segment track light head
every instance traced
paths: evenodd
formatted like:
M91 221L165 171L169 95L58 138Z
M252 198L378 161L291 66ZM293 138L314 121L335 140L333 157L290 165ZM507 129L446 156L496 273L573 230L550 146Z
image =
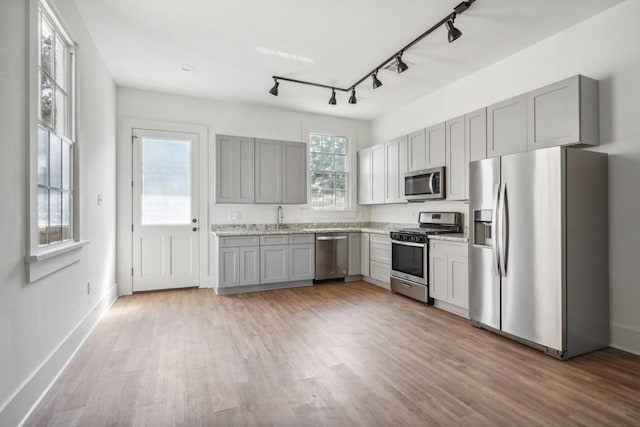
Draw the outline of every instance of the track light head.
M337 103L335 89L332 89L332 93L331 97L329 101L329 105L336 105Z
M377 78L377 72L375 72L370 76L372 76L373 82L373 89L377 89L379 87L383 85L381 81Z
M269 93L274 96L278 96L278 91L279 83L277 79L274 79L275 84L274 85L270 90Z
M398 74L400 74L407 70L409 68L407 64L406 63L402 61L402 53L400 53L397 58L397 70Z
M348 101L349 104L357 104L357 101L355 88L353 88L352 91L351 95Z
M446 23L448 30L448 39L449 43L451 43L461 37L463 33L458 29L454 26L454 23L455 15L454 18L450 20Z

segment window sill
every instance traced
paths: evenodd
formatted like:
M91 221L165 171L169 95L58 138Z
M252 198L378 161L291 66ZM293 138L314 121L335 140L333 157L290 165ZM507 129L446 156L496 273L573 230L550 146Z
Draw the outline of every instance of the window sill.
M33 282L80 261L81 249L90 242L85 240L83 241L78 241L65 244L57 245L55 247L43 249L35 253L25 257L25 261L28 265L28 282Z

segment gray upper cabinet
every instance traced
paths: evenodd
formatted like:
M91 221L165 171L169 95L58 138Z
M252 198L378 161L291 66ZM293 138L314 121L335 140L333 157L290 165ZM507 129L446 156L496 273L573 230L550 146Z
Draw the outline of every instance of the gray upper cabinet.
M280 141L267 140L257 139L255 143L255 203L281 203L282 199L281 185L282 173L282 145Z
M527 93L527 122L528 126L527 145L528 150L553 146L574 144L597 145L599 140L599 88L598 81L578 75Z
M425 129L422 129L407 136L407 150L408 154L407 163L407 171L410 172L422 170L427 168L427 148L426 133Z
M492 157L527 151L527 116L526 111L527 95L521 95L487 107L487 157Z
M372 169L371 176L372 196L371 203L376 204L383 204L385 200L385 155L384 144L381 144L371 147L371 165Z
M372 177L371 148L367 148L358 152L358 203L363 205L372 203Z
M307 144L303 143L289 142L282 142L282 203L289 204L304 204L307 200L307 166L306 162Z
M446 122L446 166L445 170L446 178L446 198L449 200L464 200L468 198L467 194L468 166L468 151L465 145L465 118L462 116Z
M469 162L486 159L487 157L487 121L486 108L482 108L480 109L465 115L465 131L466 145L469 153L468 158Z
M384 144L385 154L384 152L385 162L385 198L384 203L403 203L407 201L404 198L404 175L407 170L407 137L405 136L388 142Z
M218 135L216 138L216 203L254 203L254 139L236 136Z
M445 166L445 142L446 136L445 123L441 123L426 129L426 153L427 155L425 168L432 168Z

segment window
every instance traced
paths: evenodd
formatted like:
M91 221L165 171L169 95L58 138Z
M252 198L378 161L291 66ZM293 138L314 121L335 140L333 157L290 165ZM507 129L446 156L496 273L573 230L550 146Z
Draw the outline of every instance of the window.
M37 108L38 112L37 129L37 207L38 247L44 247L74 240L74 134L74 71L73 45L49 7L44 2L38 2L38 52L37 75L38 83Z
M349 208L348 190L349 186L349 141L347 137L338 135L312 132L309 139L310 161L311 208L321 210L344 210Z

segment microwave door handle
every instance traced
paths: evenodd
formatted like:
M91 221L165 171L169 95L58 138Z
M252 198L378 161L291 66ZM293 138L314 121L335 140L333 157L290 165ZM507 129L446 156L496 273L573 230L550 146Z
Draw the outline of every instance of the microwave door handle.
M500 268L499 253L498 247L499 243L499 237L498 214L499 202L500 190L501 184L496 184L494 189L493 204L492 216L491 225L493 233L493 242L492 246L493 258L493 269L496 276L501 276Z
M429 186L430 194L434 194L434 183L435 173L431 173L429 179Z
M509 232L508 207L507 206L507 195L506 184L502 185L500 200L500 267L503 277L507 276L508 252Z

